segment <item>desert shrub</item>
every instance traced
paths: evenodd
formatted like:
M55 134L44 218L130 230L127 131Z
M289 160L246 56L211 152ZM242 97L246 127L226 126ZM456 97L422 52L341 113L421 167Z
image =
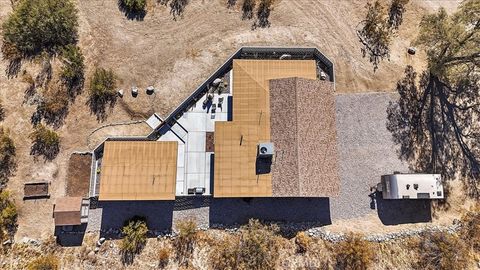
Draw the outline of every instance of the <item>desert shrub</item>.
M8 130L0 126L0 191L8 180L8 179L16 169L16 148L14 143L12 139L10 138Z
M463 241L455 235L440 232L438 233L432 233L425 236L420 243L419 250L419 256L418 261L415 267L417 269L435 270L436 269L461 270L468 268L468 251Z
M139 254L144 247L146 243L148 230L145 219L141 217L135 217L130 220L126 222L123 228L122 227L123 238L120 245L120 249L122 256L122 262L125 264L129 264L133 263L133 259L135 254Z
M169 263L170 255L172 251L171 249L167 247L162 247L158 252L158 260L159 264L158 265L161 269L165 268L168 264Z
M253 12L256 4L255 0L244 0L242 6L242 10L243 14L242 15L242 19L247 19L249 20L253 18Z
M248 225L242 226L240 236L231 236L227 237L216 244L210 254L210 264L211 268L216 270L225 269L257 269L261 270L265 269L275 269L279 258L279 253L280 245L278 239L280 237L275 234L280 230L275 226L267 226L262 224L257 220L251 219Z
M240 267L238 255L239 255L239 241L238 237L232 236L227 236L220 241L215 244L210 254L210 265L211 269L216 270L230 270L239 269Z
M23 57L36 55L43 51L51 53L58 52L59 49L69 44L75 43L77 39L77 28L78 24L77 19L77 13L73 1L69 0L45 0L41 1L21 0L7 19L2 25L3 33L3 41L2 51L5 57L14 57L20 55Z
M40 123L43 118L46 123L57 127L61 126L67 114L69 105L69 99L68 90L60 83L56 82L54 83L49 83L46 87L42 92L39 101L36 112L32 116L31 120L32 124L36 125Z
M339 269L356 269L367 269L372 263L374 258L373 249L371 243L361 238L361 236L352 234L348 236L345 240L339 243L334 247L334 251L336 263L336 267Z
M8 237L12 237L16 230L17 224L17 215L18 215L16 207L11 197L10 192L4 190L0 192L0 241Z
M295 243L297 246L297 250L299 253L303 253L307 252L311 244L312 240L310 236L309 236L304 232L298 232L295 238Z
M55 270L60 269L59 266L59 262L58 258L53 255L45 255L47 256L42 256L35 259L28 264L27 269L30 270Z
M58 134L54 131L48 128L42 124L37 124L29 136L32 141L31 154L37 156L42 155L45 159L49 160L53 160L57 155L59 151L60 143L60 138Z
M195 220L184 220L179 222L175 225L178 231L178 236L174 239L173 244L174 248L176 252L176 258L180 265L188 265L188 261L191 256L198 236L197 231L197 226Z
M146 0L120 0L121 5L129 12L144 12L145 10L146 4Z
M93 113L97 115L97 118L101 119L105 117L105 108L108 103L112 107L115 103L117 95L115 90L116 86L117 77L112 70L108 70L101 68L96 68L93 75L91 79L89 90L90 97L89 102L90 107Z
M70 96L73 97L80 91L83 86L84 78L84 57L79 47L74 45L68 45L63 48L61 56L61 60L63 64L60 76L62 80L68 88Z
M463 224L461 232L461 236L465 242L470 244L475 251L480 252L480 207L478 207L474 210L469 212L463 217L462 224Z
M276 234L279 230L277 226L267 226L262 224L257 220L251 219L248 224L242 227L242 232L240 239L238 254L240 264L246 269L275 269L279 256L279 250L280 246L278 242L278 237Z

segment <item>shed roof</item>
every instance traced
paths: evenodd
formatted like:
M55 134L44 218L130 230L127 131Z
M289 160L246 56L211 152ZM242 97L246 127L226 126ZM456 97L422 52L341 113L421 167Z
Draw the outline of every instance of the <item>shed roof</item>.
M214 197L272 197L272 173L256 174L257 143L270 141L270 107L269 80L274 79L293 77L299 77L311 79L316 79L316 66L314 60L234 60L233 65L233 122L215 122L215 140Z
M55 226L79 225L81 224L81 210L83 197L63 197L56 200L54 210L54 214Z
M175 186L177 167L177 142L173 141L106 141L104 147L104 154L101 162L100 183L99 200L175 200Z

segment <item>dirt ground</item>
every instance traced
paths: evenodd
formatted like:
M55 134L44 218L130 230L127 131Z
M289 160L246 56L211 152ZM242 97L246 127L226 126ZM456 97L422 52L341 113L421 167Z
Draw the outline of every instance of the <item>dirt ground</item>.
M89 189L89 184L91 169L92 156L88 154L72 154L70 157L67 171L66 194L67 196L76 197L87 197Z
M240 8L228 9L223 0L191 0L182 18L174 21L169 13L169 7L149 4L149 10L143 21L129 20L119 11L116 0L78 0L80 35L79 43L86 57L87 75L97 66L113 69L121 81L119 87L128 90L134 85L142 89L152 84L157 90L153 96L147 96L143 90L136 99L127 93L109 114L105 122L101 123L88 111L86 91L71 105L64 124L58 130L61 137L61 147L59 155L52 161L35 160L30 154L31 143L28 136L32 129L30 118L36 107L24 103L24 92L27 85L18 78L7 78L5 74L6 61L0 59L0 97L4 102L6 117L2 125L10 129L17 147L18 168L7 187L14 192L19 209L19 227L15 238L20 239L25 236L33 238L43 238L53 233L52 205L57 197L64 196L69 158L72 152L91 150L94 145L108 135L145 135L150 131L144 126L120 126L103 129L100 133L90 134L101 125L144 119L154 112L166 115L187 96L234 51L241 46L252 45L287 46L315 46L334 62L336 71L336 91L341 92L390 91L408 63L420 68L424 63L424 55L408 56L406 50L415 36L420 18L426 9L431 10L440 6L453 10L459 1L412 1L407 7L404 22L391 47L392 51L390 61L383 61L376 73L366 58L362 57L354 29L363 16L366 1L304 0L277 0L270 19L272 24L270 28L251 31L252 21L242 21ZM45 179L51 182L51 198L47 200L22 201L23 184L28 179ZM0 23L4 21L11 10L10 0L0 0ZM35 62L24 63L24 68L30 71L35 69ZM92 135L94 143L88 141Z

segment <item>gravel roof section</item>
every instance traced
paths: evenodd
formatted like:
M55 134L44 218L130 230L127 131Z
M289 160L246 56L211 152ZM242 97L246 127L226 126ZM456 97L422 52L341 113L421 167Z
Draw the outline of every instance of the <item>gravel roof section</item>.
M270 80L271 137L275 147L276 156L272 166L272 182L273 196L280 197L329 197L339 195L340 182L338 170L338 161L335 120L335 101L333 84L330 82L297 78Z

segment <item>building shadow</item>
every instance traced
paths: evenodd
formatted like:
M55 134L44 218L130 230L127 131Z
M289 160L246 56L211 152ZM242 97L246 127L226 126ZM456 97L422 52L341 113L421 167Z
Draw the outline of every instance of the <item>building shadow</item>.
M224 198L220 199L212 199L210 204L209 221L211 227L215 227L220 224L224 227L235 227L248 223L249 219L258 219L265 222L284 223L298 223L309 224L313 227L331 224L330 209L330 203L329 198L236 198Z
M431 200L415 199L397 199L387 200L383 199L381 193L375 193L375 200L377 208L378 217L384 225L394 225L410 223L420 223L431 222L432 218Z
M65 247L69 247L80 246L82 245L86 230L87 226L87 223L85 223L80 225L71 227L71 230L67 231L63 231L62 226L57 226L55 227L54 236L56 236L56 240L57 244L58 244Z
M116 237L108 233L109 230L116 230L121 229L126 221L136 216L144 217L146 220L147 226L150 231L154 231L167 232L171 231L173 217L174 201L124 201L126 202L118 201L103 201L98 203L98 208L102 208L101 232L101 236Z
M174 204L173 210L175 211L179 211L193 209L206 207L210 207L211 197L207 196L184 196L182 197L176 197Z

